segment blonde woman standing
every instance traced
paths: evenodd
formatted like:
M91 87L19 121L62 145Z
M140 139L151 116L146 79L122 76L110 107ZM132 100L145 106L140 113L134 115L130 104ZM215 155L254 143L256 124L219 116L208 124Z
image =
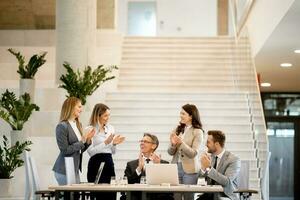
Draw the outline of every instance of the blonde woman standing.
M95 135L95 129L90 129L89 132L83 134L82 128L81 124L79 120L80 113L82 112L82 107L81 100L75 97L69 97L63 103L60 115L60 121L56 128L56 139L60 152L57 158L53 168L54 173L57 181L59 185L67 185L66 175L65 162L65 157L73 157L74 161L75 168L76 182L80 183L79 173L79 169L81 172L82 153L87 149L91 142L91 138Z
M105 163L99 182L102 183L110 183L111 176L115 176L114 162L112 156L116 151L116 146L124 141L125 137L122 136L115 133L114 127L109 123L110 115L110 110L108 106L101 103L99 103L94 106L90 120L90 126L87 128L93 128L97 131L92 139L92 143L87 151L91 157L88 163L88 169L87 178L89 182L94 182L101 162ZM92 199L96 197L96 199L108 199L112 200L116 198L116 193L106 193L102 192L98 194L91 194Z
M196 106L192 104L187 104L182 106L182 109L180 113L180 122L176 129L170 134L170 144L168 149L168 153L173 156L172 163L177 163L178 169L179 181L181 184L185 184L190 185L197 184L198 177L198 173L200 169L198 158L201 143L203 142L203 135L202 124L200 120L199 112ZM187 193L183 195L185 200L190 200L194 199L194 194Z

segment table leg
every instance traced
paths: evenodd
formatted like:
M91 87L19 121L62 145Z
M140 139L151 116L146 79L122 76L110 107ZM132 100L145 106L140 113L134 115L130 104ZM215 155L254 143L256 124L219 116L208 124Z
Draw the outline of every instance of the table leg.
M60 192L60 191L55 190L55 200L59 200Z
M146 196L147 193L143 191L142 192L142 200L146 200L147 199Z
M127 191L129 192L126 192L126 200L131 200L131 191Z

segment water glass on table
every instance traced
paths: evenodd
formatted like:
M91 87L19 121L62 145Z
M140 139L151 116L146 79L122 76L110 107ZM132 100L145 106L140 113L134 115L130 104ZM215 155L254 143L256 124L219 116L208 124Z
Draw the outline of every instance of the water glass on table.
M146 177L144 176L142 176L140 180L140 184L146 184Z
M123 185L127 185L128 184L128 180L126 176L125 175L122 179L121 177L120 184Z
M110 182L111 185L117 185L117 180L115 176L112 176Z

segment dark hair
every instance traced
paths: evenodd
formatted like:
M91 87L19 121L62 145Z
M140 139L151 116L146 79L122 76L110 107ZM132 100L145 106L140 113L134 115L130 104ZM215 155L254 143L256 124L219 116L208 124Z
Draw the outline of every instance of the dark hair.
M157 136L154 135L149 133L144 133L143 137L147 136L150 137L153 143L156 144L156 149L155 147L154 151L158 148L159 144L159 140L158 140Z
M100 116L106 112L106 110L109 110L109 107L104 104L100 103L99 103L95 105L92 112L90 119L90 125L95 126L96 126L97 123L98 125L98 120Z
M202 129L202 124L200 120L200 117L199 112L196 106L192 104L186 104L182 106L182 109L189 114L192 118L192 124L193 128ZM186 125L182 123L181 123L177 126L176 130L176 134L179 135L179 134L184 132L184 129Z
M213 138L213 140L214 142L218 142L222 148L224 147L226 138L224 133L222 131L218 130L209 130L207 133L207 134L212 136Z

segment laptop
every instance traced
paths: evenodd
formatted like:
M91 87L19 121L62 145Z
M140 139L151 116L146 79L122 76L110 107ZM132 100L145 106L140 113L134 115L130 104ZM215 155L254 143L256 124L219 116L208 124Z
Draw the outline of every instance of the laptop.
M98 184L103 170L105 163L106 162L101 162L101 163L98 170L94 183L94 184Z
M148 164L150 165L146 165L146 180L147 184L152 185L168 184L173 185L179 185L178 171L177 164Z

